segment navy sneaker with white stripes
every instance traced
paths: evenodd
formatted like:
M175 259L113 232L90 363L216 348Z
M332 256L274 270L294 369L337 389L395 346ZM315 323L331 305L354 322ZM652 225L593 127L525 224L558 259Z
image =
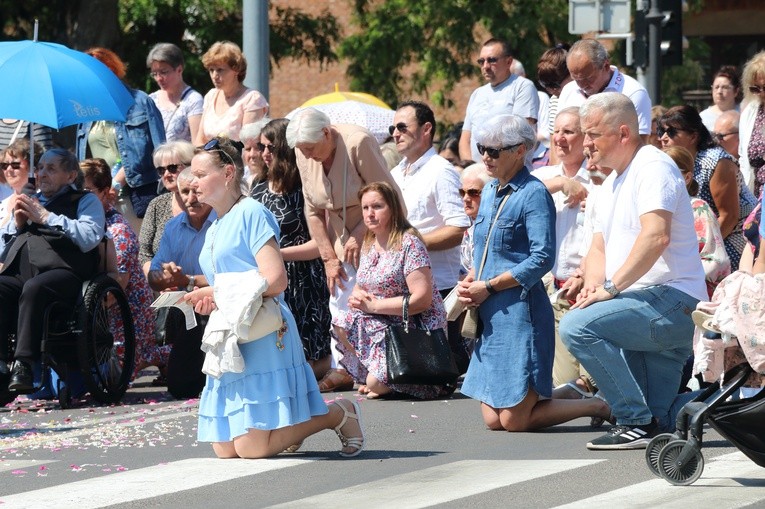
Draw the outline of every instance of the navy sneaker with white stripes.
M658 424L653 420L651 423L644 425L631 426L621 425L611 428L609 432L602 436L593 440L587 444L587 448L593 450L618 450L645 449L650 441L658 433Z

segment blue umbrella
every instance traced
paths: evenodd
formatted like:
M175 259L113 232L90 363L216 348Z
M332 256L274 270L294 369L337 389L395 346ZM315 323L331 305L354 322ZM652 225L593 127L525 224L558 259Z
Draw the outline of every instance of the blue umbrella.
M0 117L24 120L56 128L97 120L125 121L128 109L134 104L134 100L125 86L109 68L96 59L82 52L76 51L59 44L26 40L28 41L0 42L0 94Z

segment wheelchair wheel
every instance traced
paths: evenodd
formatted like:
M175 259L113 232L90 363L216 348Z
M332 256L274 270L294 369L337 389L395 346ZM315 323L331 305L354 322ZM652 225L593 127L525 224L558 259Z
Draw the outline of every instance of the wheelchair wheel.
M700 478L704 467L704 458L699 448L695 447L691 457L682 465L678 465L678 460L684 447L688 441L684 440L676 440L668 443L660 452L658 458L658 468L662 478L674 485L681 485L686 486L691 484Z
M133 372L135 351L135 339L133 322L127 299L122 289L116 281L104 275L100 275L89 284L84 294L82 317L84 321L83 332L77 343L78 361L87 389L96 400L102 403L117 403L127 390Z
M674 438L674 435L669 433L662 433L653 438L647 446L645 455L647 464L652 473L657 477L661 476L658 465L658 458L662 448Z

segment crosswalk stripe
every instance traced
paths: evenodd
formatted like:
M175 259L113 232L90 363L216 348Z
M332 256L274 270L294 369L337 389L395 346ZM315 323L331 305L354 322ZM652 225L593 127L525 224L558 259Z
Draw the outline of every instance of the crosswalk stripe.
M55 463L59 460L47 460L43 461L31 460L4 460L0 460L0 472L14 471L28 469L33 466L36 472L39 468L51 463Z
M41 507L54 507L58 509L91 509L151 498L210 485L239 478L310 463L318 460L284 458L264 460L231 461L212 458L196 458L177 461L164 465L160 465L108 475L17 494L0 497L3 509Z
M420 508L429 507L496 489L501 487L598 463L606 460L463 460L417 471L385 478L377 481L365 483L362 489L355 486L272 506L271 509L298 508L313 508L360 507L364 501L374 501L374 507L393 507Z
M717 457L707 463L700 479L690 487L671 485L663 479L656 479L626 487L560 506L554 509L577 509L583 507L608 507L633 508L656 507L685 509L695 507L724 507L728 509L749 506L765 500L765 470L740 453L736 452Z

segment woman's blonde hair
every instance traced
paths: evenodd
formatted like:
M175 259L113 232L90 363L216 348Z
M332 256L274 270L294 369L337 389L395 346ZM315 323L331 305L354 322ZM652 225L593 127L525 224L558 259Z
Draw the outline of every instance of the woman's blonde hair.
M359 201L361 201L364 195L370 192L377 192L388 206L391 210L391 221L389 227L389 235L387 245L390 250L400 250L402 238L405 233L409 233L416 236L422 240L421 235L409 222L398 194L389 183L381 181L370 183L361 188L358 194ZM370 249L375 239L375 235L367 229L364 239L363 246L366 249Z
M225 63L232 69L237 72L237 78L240 83L244 81L247 69L247 63L243 53L238 45L230 41L220 41L213 44L202 57L202 63L208 71L215 63Z

